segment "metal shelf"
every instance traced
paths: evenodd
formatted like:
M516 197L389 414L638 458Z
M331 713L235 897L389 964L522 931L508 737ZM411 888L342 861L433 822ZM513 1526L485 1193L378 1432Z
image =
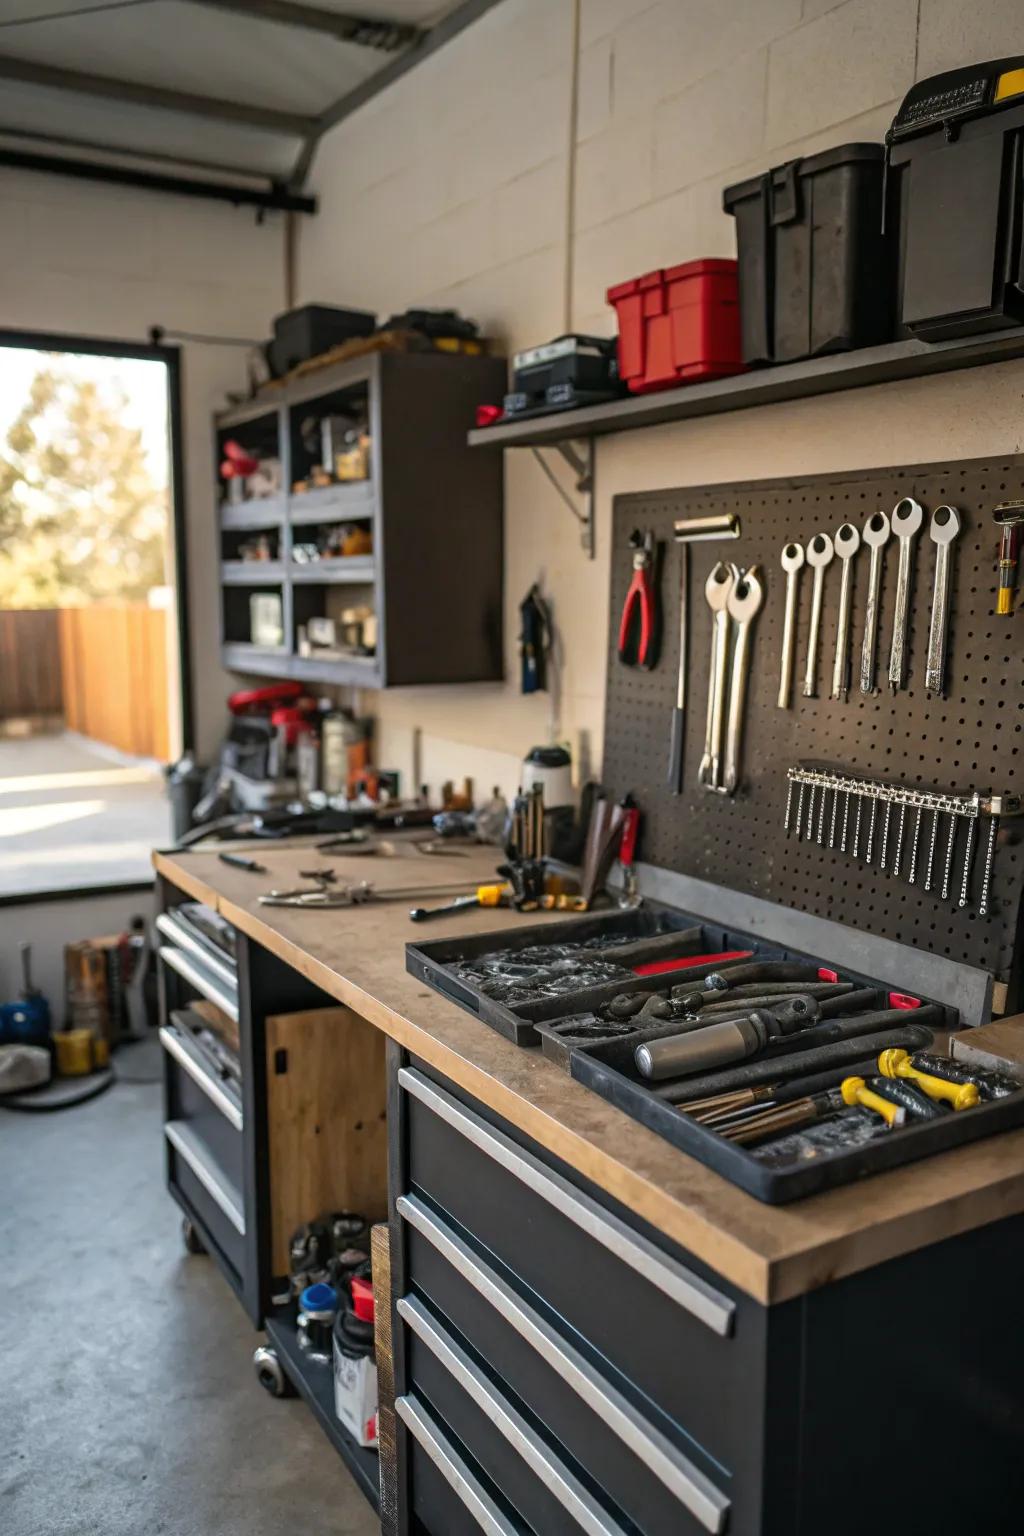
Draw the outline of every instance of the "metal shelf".
M875 347L761 369L705 383L628 397L599 405L538 416L469 431L468 442L473 447L539 447L748 408L957 370L1024 356L1024 326L931 344L914 339L902 340Z
M287 1377L308 1404L321 1427L345 1463L360 1489L376 1512L380 1507L380 1482L379 1459L377 1452L359 1446L335 1416L333 1374L332 1367L311 1361L299 1347L295 1322L289 1313L282 1312L265 1318L267 1338L277 1351Z
M224 585L260 586L280 584L284 577L284 567L281 561L249 560L228 560L221 563L221 579Z
M327 558L309 562L291 562L288 567L289 576L293 584L317 584L372 583L375 577L375 562L372 556Z
M381 687L379 664L375 657L350 657L326 660L300 657L284 650L269 650L238 642L222 645L221 658L225 669L280 679L375 688Z
M313 489L300 494L292 494L287 499L289 521L294 525L337 520L347 521L373 518L376 504L375 487L371 479L361 481L351 481Z
M285 517L285 499L281 496L254 498L235 504L220 504L220 526L223 531L245 531L281 527Z

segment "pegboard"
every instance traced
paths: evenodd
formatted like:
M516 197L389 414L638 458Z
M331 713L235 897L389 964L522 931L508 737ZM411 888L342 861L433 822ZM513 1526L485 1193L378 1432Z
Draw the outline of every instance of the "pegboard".
M1024 496L1024 456L618 496L614 501L610 641L607 676L604 781L617 797L630 790L643 808L642 860L984 968L1017 992L1024 861L1024 819L1003 821L996 850L989 916L976 914L982 859L975 849L970 907L957 906L966 824L960 824L949 900L882 871L839 851L784 834L787 767L815 761L868 777L952 793L1024 791L1024 615L994 617L999 533L990 517L996 502ZM906 687L890 698L887 676L899 547L892 535L884 549L876 681L882 692L866 697L858 689L869 554L863 543L855 557L848 703L830 699L841 570L838 556L826 569L818 665L818 698L802 696L813 573L806 564L801 572L791 708L777 707L785 594L780 558L784 543L835 531L848 520L858 527L908 494L922 503L926 517L915 546ZM753 636L740 788L733 799L700 789L696 779L704 743L711 631L704 581L719 559L762 569L766 593ZM652 528L663 545L660 594L663 637L659 662L650 673L621 664L615 651L619 616L632 573L628 536L636 528ZM675 518L738 512L743 532L739 540L689 544L689 655L683 792L673 796L667 784L670 716L675 699L679 650L679 548L672 539ZM963 526L954 547L945 700L926 693L924 682L935 552L927 531L931 512L946 502L958 508Z

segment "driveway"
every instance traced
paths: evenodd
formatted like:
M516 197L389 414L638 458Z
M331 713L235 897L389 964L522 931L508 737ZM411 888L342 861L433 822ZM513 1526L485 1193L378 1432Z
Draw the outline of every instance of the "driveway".
M169 843L171 821L161 768L152 762L135 759L71 733L0 741L0 895L128 883L151 879L151 848Z

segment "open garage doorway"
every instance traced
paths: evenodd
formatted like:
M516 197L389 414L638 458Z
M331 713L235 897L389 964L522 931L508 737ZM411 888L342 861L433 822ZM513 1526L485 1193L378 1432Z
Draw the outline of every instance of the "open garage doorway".
M151 879L150 851L171 839L164 769L179 756L190 734L185 636L183 520L180 499L177 351L0 334L0 899L140 883Z

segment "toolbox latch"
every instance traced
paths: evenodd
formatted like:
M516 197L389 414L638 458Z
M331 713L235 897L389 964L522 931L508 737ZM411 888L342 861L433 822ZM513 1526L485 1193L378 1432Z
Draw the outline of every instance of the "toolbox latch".
M770 223L774 226L791 223L800 218L800 197L798 174L801 163L800 159L794 159L768 174L768 202Z

